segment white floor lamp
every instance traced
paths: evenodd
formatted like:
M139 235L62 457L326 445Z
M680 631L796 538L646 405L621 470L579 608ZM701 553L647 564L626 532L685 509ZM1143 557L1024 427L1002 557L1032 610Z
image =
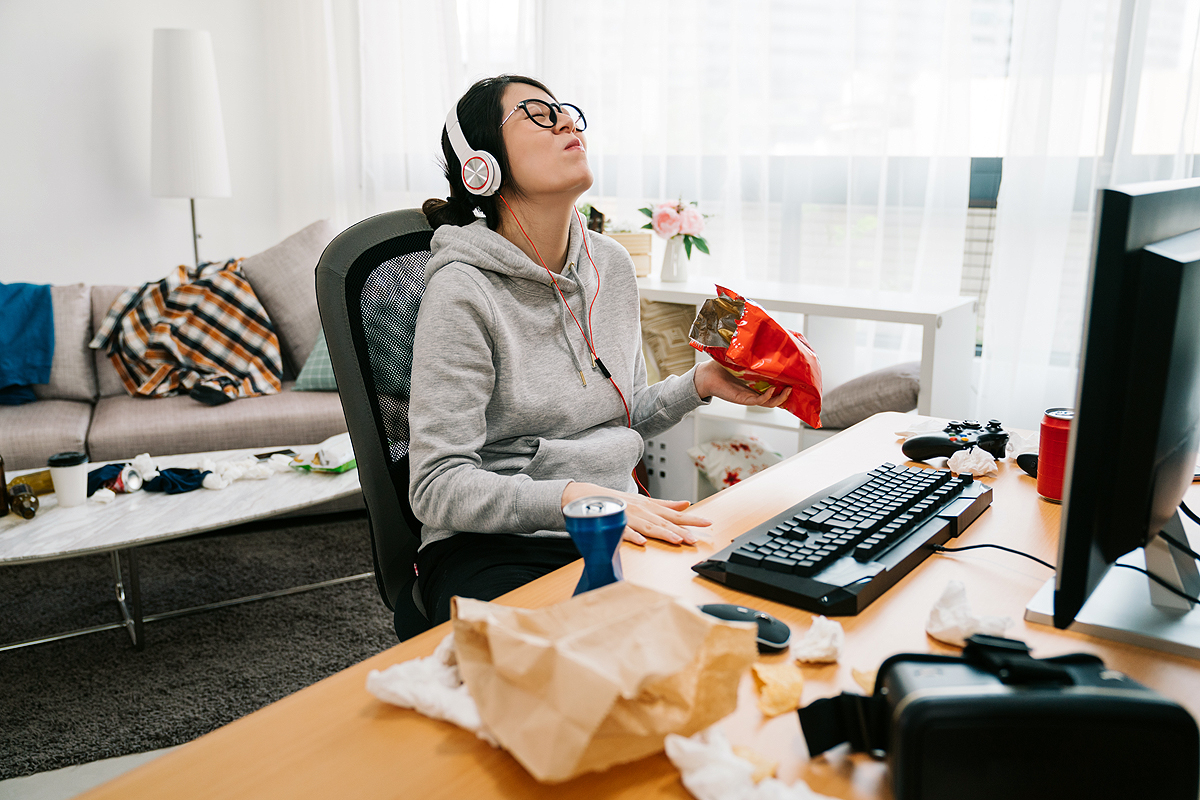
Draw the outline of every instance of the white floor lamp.
M198 238L195 216L195 198L229 197L231 193L226 145L211 38L207 30L155 29L153 38L151 185L153 197L190 198L195 263L199 267Z

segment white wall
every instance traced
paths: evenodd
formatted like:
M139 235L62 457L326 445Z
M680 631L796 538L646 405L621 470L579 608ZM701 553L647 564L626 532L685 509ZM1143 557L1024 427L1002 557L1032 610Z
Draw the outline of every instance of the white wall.
M76 282L130 284L160 278L174 265L193 261L188 200L152 198L149 190L152 30L159 27L205 28L212 34L229 156L232 198L196 200L202 261L247 256L263 250L309 222L334 213L333 199L315 191L328 181L308 180L297 160L281 156L277 122L281 104L309 106L308 98L279 98L269 68L280 61L280 41L269 22L284 4L255 0L0 0L0 280L58 284ZM310 195L297 200L297 186L311 186ZM288 123L304 126L293 111ZM314 5L296 2L290 9Z

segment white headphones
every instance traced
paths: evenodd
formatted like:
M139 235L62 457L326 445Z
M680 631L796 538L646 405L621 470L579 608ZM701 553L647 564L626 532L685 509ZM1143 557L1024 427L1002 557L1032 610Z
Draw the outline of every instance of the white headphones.
M490 196L498 190L501 182L501 174L499 164L493 155L486 151L472 149L466 140L459 123L456 110L457 101L448 112L445 126L449 140L462 166L462 180L469 193L482 196Z

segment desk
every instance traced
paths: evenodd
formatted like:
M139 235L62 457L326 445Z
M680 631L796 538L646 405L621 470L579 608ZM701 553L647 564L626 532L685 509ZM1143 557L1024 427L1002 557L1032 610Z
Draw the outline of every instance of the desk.
M363 688L368 671L429 653L449 630L443 625L207 735L84 795L91 800L102 798L421 798L688 798L666 756L660 755L558 785L538 785L512 758L459 729L377 701ZM1027 640L1038 657L1086 650L1200 714L1200 663L1024 623L1022 609L1049 574L1046 568L1002 551L982 551L930 558L857 617L840 619L848 634L840 664L805 669L804 702L855 688L851 668L871 670L894 652L957 652L931 641L922 629L928 611L950 579L963 580L975 611L1012 617L1010 635ZM690 602L743 602L776 614L801 635L812 619L809 613L737 593L694 576L689 565L726 545L734 536L840 477L903 458L892 432L913 420L901 414L880 414L698 505L696 511L713 520L712 541L689 549L652 543L644 549L625 544L622 556L626 579L682 596ZM848 799L887 796L885 765L862 755L846 755L841 748L810 762L794 713L763 721L748 674L742 681L738 711L721 723L729 738L780 761L779 776L789 783L802 776L816 791ZM995 485L995 502L956 543L1002 543L1051 560L1055 559L1059 506L1037 499L1033 481L1012 464L1003 463ZM533 607L568 599L581 571L578 562L504 596L505 604ZM1191 499L1200 501L1200 491L1192 488Z
M973 298L804 286L776 282L739 280L733 289L770 311L797 313L808 316L859 319L918 325L922 327L922 348L918 413L959 419L971 405L968 381L975 352L976 302ZM638 278L639 296L652 301L698 305L715 295L712 278L693 278L685 282L664 282L656 278Z

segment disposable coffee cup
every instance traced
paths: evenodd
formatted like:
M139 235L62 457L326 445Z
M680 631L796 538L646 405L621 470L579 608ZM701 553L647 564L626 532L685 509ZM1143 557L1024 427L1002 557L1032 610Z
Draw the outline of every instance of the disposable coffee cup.
M55 492L58 506L63 508L83 505L87 498L88 456L84 452L68 451L52 455L47 462Z

